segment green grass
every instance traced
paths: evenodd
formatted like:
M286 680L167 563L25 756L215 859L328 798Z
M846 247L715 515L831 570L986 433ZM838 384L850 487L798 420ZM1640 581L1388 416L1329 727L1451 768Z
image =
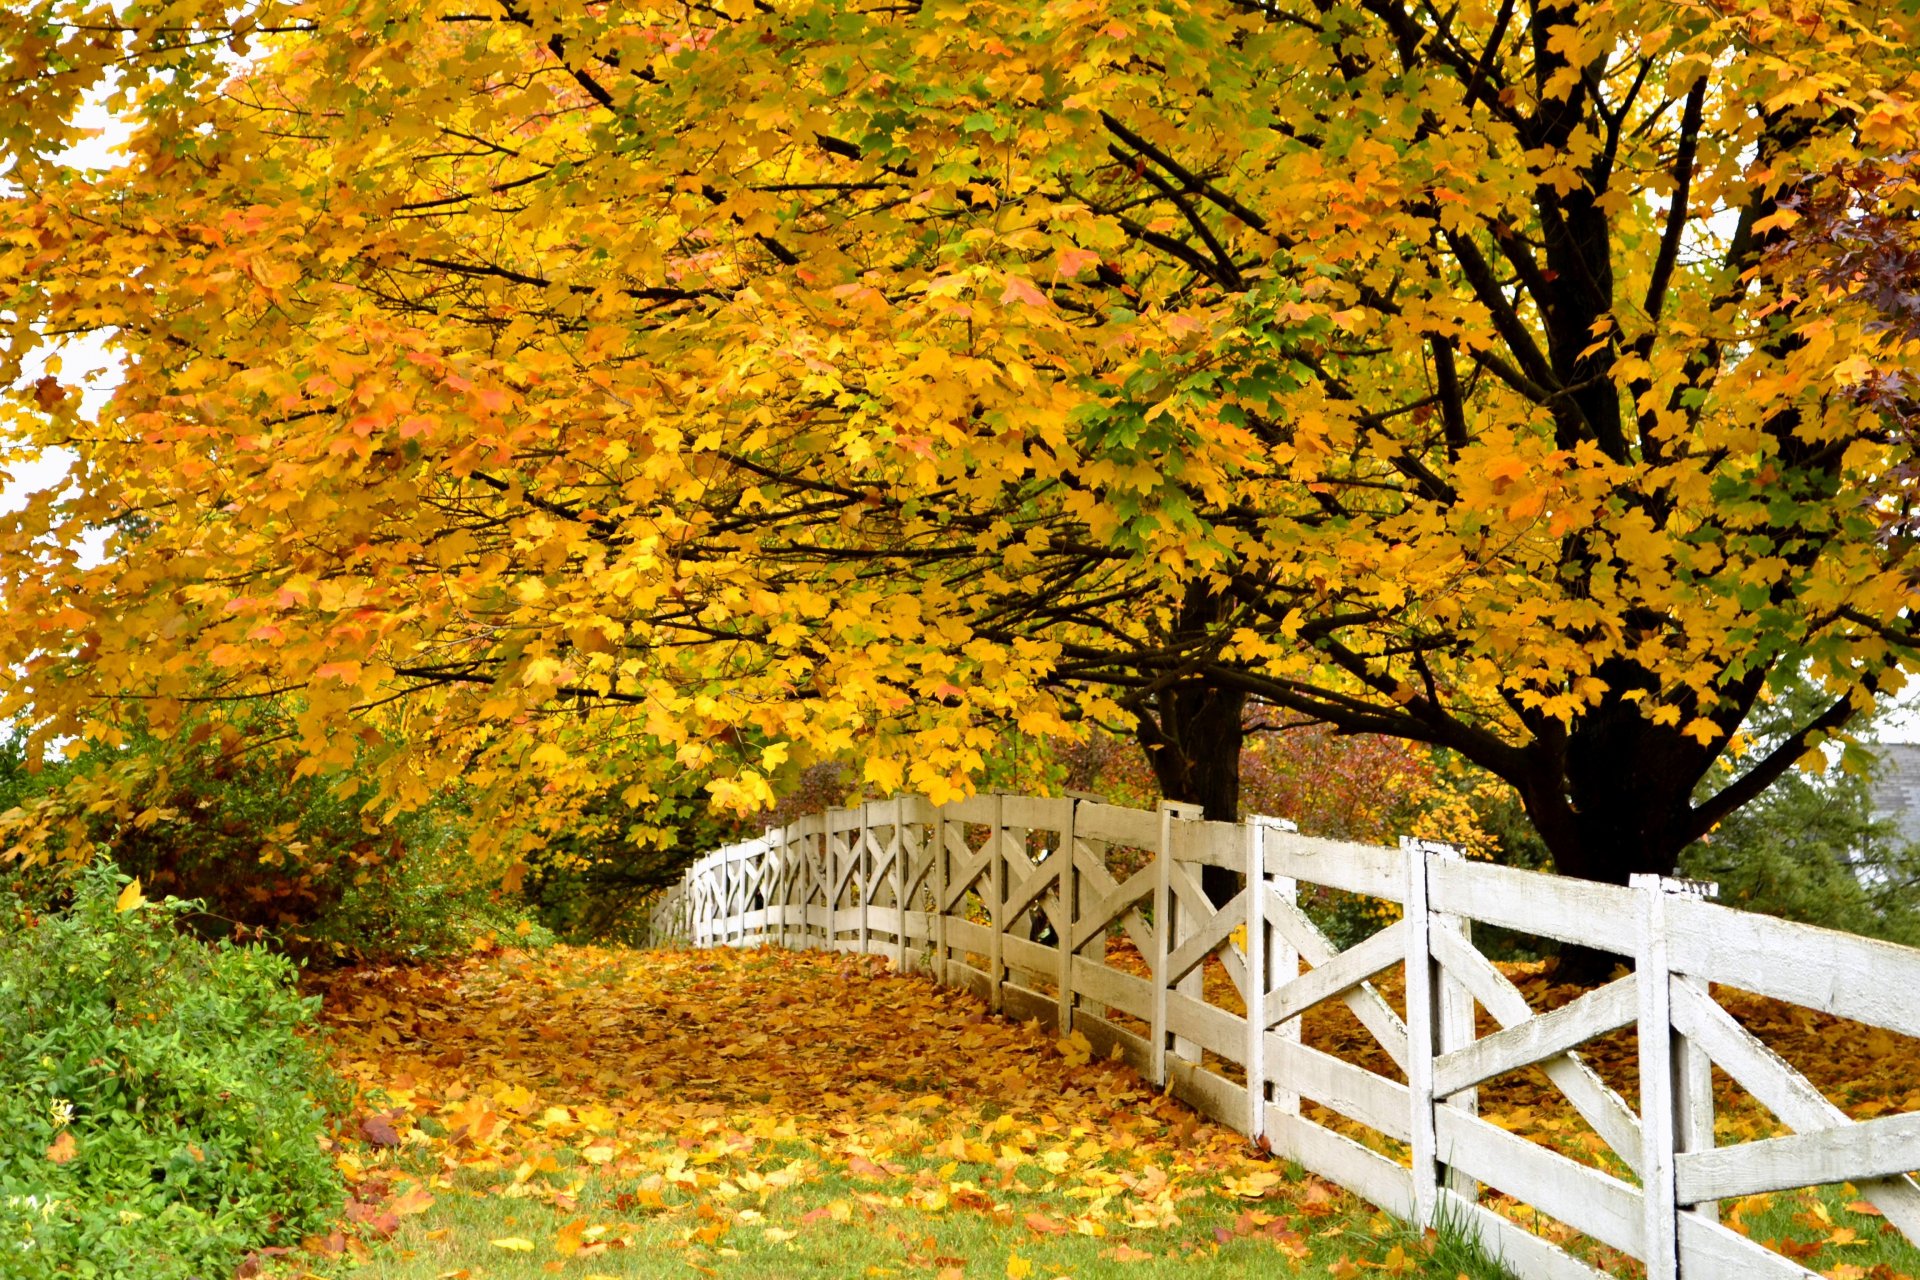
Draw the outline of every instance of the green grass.
M1737 1217L1752 1238L1788 1254L1805 1267L1824 1274L1834 1274L1839 1267L1855 1267L1871 1274L1877 1266L1899 1275L1920 1276L1920 1250L1877 1214L1849 1209L1849 1205L1864 1203L1853 1184L1836 1184L1722 1202L1722 1222Z
M809 1167L797 1147L800 1177L792 1186L698 1201L670 1190L657 1199L579 1166L532 1176L513 1195L463 1194L485 1184L463 1176L439 1193L434 1205L360 1258L322 1267L320 1274L384 1280L533 1280L555 1275L626 1280L718 1275L745 1280L937 1277L953 1280L1074 1277L1078 1280L1217 1280L1263 1274L1338 1279L1366 1274L1499 1280L1501 1271L1462 1241L1419 1237L1406 1227L1294 1171L1264 1201L1203 1194L1180 1204L1178 1223L1164 1230L1122 1230L1098 1236L1035 1229L1084 1210L1085 1203L1029 1187L1000 1188L993 1167L907 1163L899 1176L869 1179ZM570 1255L557 1247L568 1223L585 1223L586 1245ZM944 1208L908 1199L929 1189L948 1195ZM494 1241L524 1241L531 1249L506 1248Z

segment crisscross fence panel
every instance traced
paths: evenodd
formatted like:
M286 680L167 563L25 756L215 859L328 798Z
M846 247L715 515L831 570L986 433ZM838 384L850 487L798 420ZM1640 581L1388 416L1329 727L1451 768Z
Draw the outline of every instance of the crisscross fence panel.
M1712 903L1710 886L1646 876L1620 888L1468 861L1444 846L1411 840L1392 849L1302 836L1284 821L1206 822L1188 805L1143 812L1086 800L984 795L940 806L909 796L826 813L706 855L654 907L655 939L701 946L776 946L864 953L975 991L995 1009L1081 1034L1099 1055L1117 1055L1203 1112L1407 1221L1468 1231L1524 1280L1592 1280L1605 1272L1485 1204L1488 1188L1644 1265L1649 1276L1765 1280L1816 1274L1721 1222L1720 1202L1765 1192L1850 1181L1906 1239L1920 1244L1920 1111L1853 1120L1715 1000L1714 983L1920 1038L1920 951L1733 910ZM1475 923L1631 956L1632 972L1543 1013L1472 941ZM1478 1113L1478 1092L1495 1078L1537 1067L1606 1154L1583 1161L1510 1132ZM1394 922L1342 949L1302 907L1303 891L1334 890L1384 904ZM1714 1127L1715 1069L1774 1115L1779 1135L1719 1146ZM1626 1032L1637 1041L1638 1097L1630 1104L1581 1057L1581 1045ZM1301 1035L1305 1017L1336 1008L1362 1028L1369 1053L1327 1051ZM1219 905L1202 888L1208 866L1235 872L1241 889ZM1403 975L1399 1009L1376 982ZM1497 1030L1479 1035L1480 1010Z

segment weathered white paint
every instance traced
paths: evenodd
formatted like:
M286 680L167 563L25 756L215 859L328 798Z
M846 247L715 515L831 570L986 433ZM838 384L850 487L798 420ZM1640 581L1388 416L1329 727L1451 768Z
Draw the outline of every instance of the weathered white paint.
M1523 1280L1594 1280L1590 1267L1473 1202L1481 1181L1649 1264L1649 1276L1773 1280L1812 1274L1715 1221L1719 1198L1841 1180L1853 1180L1893 1226L1920 1241L1920 1189L1906 1173L1920 1164L1920 1114L1854 1123L1712 1001L1706 982L1722 981L1909 1034L1920 1034L1920 952L1730 911L1691 897L1697 886L1667 881L1619 889L1466 862L1437 846L1395 850L1301 837L1271 818L1240 825L1202 822L1190 805L1143 813L1091 801L982 796L940 807L909 797L808 818L702 857L655 906L649 920L658 943L795 946L877 954L974 991L1005 1013L1084 1033L1098 1054L1116 1053L1179 1097L1397 1215L1473 1229ZM1637 973L1543 1015L1470 943L1472 920L1635 954ZM1638 1188L1483 1122L1472 1106L1478 1084L1531 1064L1544 1071L1613 1151L1643 1177ZM1301 881L1406 903L1405 919L1344 953L1333 947L1296 903ZM1300 1015L1333 999L1345 1003L1409 1077L1404 1085L1301 1044ZM1789 1136L1716 1149L1712 1133L1711 1068L1717 1064L1795 1131ZM1641 1117L1579 1060L1577 1045L1635 1021L1641 1030ZM1417 1174L1300 1114L1303 1096L1415 1149ZM1217 958L1248 1006L1244 1018L1203 1001L1199 977L1208 958ZM1105 939L1117 929L1135 941L1153 974L1143 979L1105 964ZM1248 887L1217 910L1200 890L1200 866L1239 870ZM1401 1020L1367 979L1402 962L1408 966L1408 1021ZM1122 884L1106 869L1107 846L1130 845L1152 856ZM1249 1069L1244 1086L1202 1065L1202 1048ZM1504 1029L1477 1041L1472 1016L1477 1001ZM1144 1037L1112 1021L1123 1013L1149 1024ZM1050 923L1054 942L1034 942L1028 925Z

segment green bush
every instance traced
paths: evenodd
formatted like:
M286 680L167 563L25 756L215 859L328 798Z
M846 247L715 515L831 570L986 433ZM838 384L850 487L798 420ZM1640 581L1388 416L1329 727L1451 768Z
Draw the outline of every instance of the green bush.
M482 935L537 943L546 933L524 930L525 904L470 858L465 840L474 822L455 791L424 808L380 820L364 803L370 761L342 776L318 777L298 772L292 760L255 747L284 731L274 708L253 708L246 723L205 723L166 739L132 732L121 747L96 746L76 758L30 771L21 742L0 740L0 849L12 841L43 859L0 860L17 892L46 907L66 900L67 878L91 850L105 847L123 872L140 878L153 892L194 899L200 906L185 922L203 937L250 937L311 964L369 961L413 962L461 952ZM8 819L26 829L9 833Z
M143 1280L228 1276L251 1248L296 1240L328 1223L341 1205L341 1182L323 1142L323 1097L335 1088L320 1056L299 1034L317 1003L294 994L292 963L258 947L202 943L178 927L191 905L172 900L135 906L119 897L124 879L104 857L80 874L69 909L38 916L16 897L0 896L0 1278L115 1276Z
M1832 769L1820 777L1791 772L1682 854L1679 874L1718 882L1722 903L1788 919L1878 937L1911 946L1920 945L1920 850L1904 844L1891 824L1873 819L1869 773Z

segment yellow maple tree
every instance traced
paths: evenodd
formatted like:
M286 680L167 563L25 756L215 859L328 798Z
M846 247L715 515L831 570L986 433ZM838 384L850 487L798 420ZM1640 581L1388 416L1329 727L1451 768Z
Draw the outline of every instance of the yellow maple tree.
M1804 201L1873 166L1876 212L1912 211L1915 15L1896 4L1405 1L854 5L806 0L695 9L637 4L128 5L49 0L0 16L13 96L0 129L14 190L4 205L5 371L17 377L53 336L112 330L127 376L96 423L55 374L16 393L15 439L75 451L74 488L6 521L5 714L32 717L41 735L112 736L128 715L164 730L191 701L292 694L315 766L343 763L355 722L381 716L439 764L479 780L713 772L719 800L757 805L789 758L858 753L874 786L961 791L1001 723L1049 733L1082 716L1137 727L1169 793L1231 816L1246 700L1448 748L1514 784L1563 870L1605 878L1671 867L1680 848L1901 682L1915 564L1879 514L1912 446L1865 384L1912 367L1916 345L1844 279L1823 285L1791 233ZM1695 797L1780 682L1810 672L1830 697L1708 795ZM124 170L79 175L54 159L89 91L139 119ZM394 770L386 801L417 803L435 773ZM82 563L77 533L108 527L107 559Z

